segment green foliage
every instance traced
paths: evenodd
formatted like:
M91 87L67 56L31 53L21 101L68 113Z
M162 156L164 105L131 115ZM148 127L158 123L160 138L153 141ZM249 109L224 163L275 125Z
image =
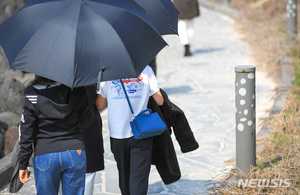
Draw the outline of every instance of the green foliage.
M300 87L300 48L299 44L296 44L296 46L294 46L291 50L292 55L294 63L294 73L295 78L293 82L293 84L297 86L298 87Z
M272 161L261 162L263 163L257 162L256 163L257 167L260 169L267 168L265 167L270 167L272 163L275 163L283 159L285 159L285 156L287 156L286 154L284 157L278 156L271 160Z
M277 30L277 33L276 34L279 38L284 39L286 38L286 28L282 26L279 26Z
M256 166L260 169L263 169L267 167L270 167L270 162L268 161L266 162L256 162Z
M292 87L292 88L291 92L296 100L300 100L300 92L299 94L300 88L295 85Z
M289 155L285 155L284 154L283 159L290 159L290 156Z
M300 188L300 176L299 175L293 179L295 184L295 187Z
M294 112L292 108L287 108L283 110L284 115L287 117L293 117L294 116Z
M298 143L300 142L300 138L293 139L289 136L283 134L279 132L275 132L274 131L273 136L272 142L275 143L282 145L283 144L289 144Z

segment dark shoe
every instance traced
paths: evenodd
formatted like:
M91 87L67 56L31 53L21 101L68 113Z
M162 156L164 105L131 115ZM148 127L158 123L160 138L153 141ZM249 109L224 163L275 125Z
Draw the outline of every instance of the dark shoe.
M183 46L185 47L185 51L184 56L192 56L192 53L190 51L190 45L188 44Z

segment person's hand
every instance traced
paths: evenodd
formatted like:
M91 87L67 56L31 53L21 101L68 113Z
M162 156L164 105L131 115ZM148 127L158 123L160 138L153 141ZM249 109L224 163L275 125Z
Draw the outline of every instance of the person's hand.
M20 181L24 184L30 180L30 178L28 176L28 170L26 169L24 170L19 170L19 175Z

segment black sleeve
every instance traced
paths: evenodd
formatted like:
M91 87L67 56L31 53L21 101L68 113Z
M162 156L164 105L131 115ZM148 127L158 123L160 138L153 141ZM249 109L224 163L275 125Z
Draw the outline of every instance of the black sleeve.
M29 162L29 160L33 152L33 145L35 137L35 133L37 128L38 119L35 113L34 112L34 107L25 96L24 101L24 103L21 121L20 128L20 140L19 144L20 148L18 159L19 165L19 169L22 170L27 169Z
M80 120L81 125L85 126L85 127L90 125L93 121L94 120L94 116L92 111L89 105L89 99L85 88L82 88L81 102L79 110L79 114Z

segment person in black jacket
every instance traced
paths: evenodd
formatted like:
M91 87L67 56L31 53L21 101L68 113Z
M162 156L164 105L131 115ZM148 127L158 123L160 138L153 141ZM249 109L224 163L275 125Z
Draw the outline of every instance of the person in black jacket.
M95 83L94 85L90 85L85 87L87 94L89 98L89 104L90 108L93 112L94 116L94 120L90 126L86 127L82 127L82 133L83 139L85 143L85 148L87 160L86 172L85 185L85 190L84 195L94 195L94 185L96 174L99 171L104 170L104 151L102 131L102 120L100 116L99 112L95 104L95 101L97 96L96 92L97 86Z
M20 143L19 141L20 150L18 158L20 181L25 184L29 179L27 169L30 157L34 150L34 163L33 165L37 194L58 194L59 185L61 180L63 194L83 194L84 190L86 166L86 157L84 143L79 125L87 126L91 124L93 120L93 115L89 108L89 104L88 96L84 87L81 87L72 89L64 85L42 77L37 76L33 82L25 91L24 103L20 127Z

